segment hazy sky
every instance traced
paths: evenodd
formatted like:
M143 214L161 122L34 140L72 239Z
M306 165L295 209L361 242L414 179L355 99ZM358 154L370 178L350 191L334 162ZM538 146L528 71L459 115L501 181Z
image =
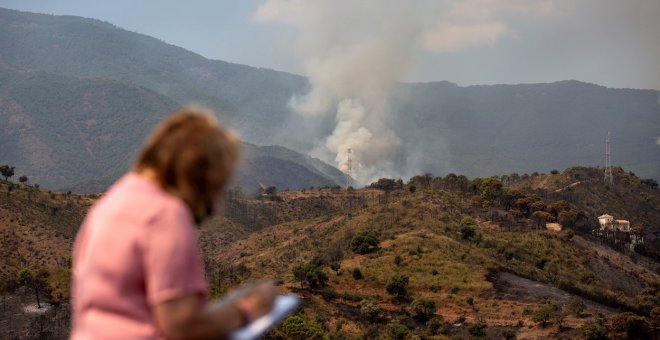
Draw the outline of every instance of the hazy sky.
M401 0L363 1L346 1L349 20L342 21L343 32L363 32L365 23L379 25L391 22L402 8L412 19L419 15L419 44L410 46L410 60L400 80L405 81L423 81L446 80L463 85L481 84L549 82L567 79L575 79L613 87L649 88L660 89L660 0ZM0 7L43 13L75 15L100 19L126 29L153 36L171 44L183 47L209 58L303 74L305 70L300 55L301 34L311 26L318 28L321 23L338 21L342 12L330 12L326 15L312 15L306 12L312 3L322 7L326 0L243 0L153 1L119 0L108 1L86 0L0 0ZM303 20L288 20L298 14ZM307 41L314 38L307 35Z

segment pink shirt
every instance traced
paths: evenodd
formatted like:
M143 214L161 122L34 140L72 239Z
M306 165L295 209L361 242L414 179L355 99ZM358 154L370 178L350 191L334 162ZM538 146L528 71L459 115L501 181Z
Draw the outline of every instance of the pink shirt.
M198 248L196 231L190 211L181 200L162 190L155 184L134 173L129 173L113 185L102 199L92 207L77 236L74 247L72 300L73 304L73 326L71 339L157 339L162 337L155 325L151 312L151 307L167 300L192 294L206 295L206 285Z

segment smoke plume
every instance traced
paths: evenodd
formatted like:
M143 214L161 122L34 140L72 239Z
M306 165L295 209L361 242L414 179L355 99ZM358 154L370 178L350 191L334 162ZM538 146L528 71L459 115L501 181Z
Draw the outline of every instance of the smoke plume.
M261 22L276 22L297 28L298 40L293 48L311 85L310 93L291 98L290 105L295 111L307 117L317 117L331 112L335 114L335 127L331 135L322 138L321 147L330 152L340 171L348 170L348 149L352 151L352 175L358 182L367 183L382 176L397 177L403 175L393 165L392 156L403 144L390 125L393 114L390 102L399 80L403 78L418 52L423 50L438 53L449 53L468 47L494 43L510 32L501 17L512 11L520 12L543 11L550 10L545 1L515 0L479 0L419 1L369 0L358 1L344 0L267 0L255 11L254 20Z

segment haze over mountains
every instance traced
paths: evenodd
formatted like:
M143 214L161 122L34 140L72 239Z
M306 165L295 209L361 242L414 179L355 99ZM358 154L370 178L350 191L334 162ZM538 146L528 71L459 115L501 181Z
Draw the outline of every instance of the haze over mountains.
M335 127L331 114L313 118L299 116L286 105L292 96L305 94L310 85L303 76L206 59L196 54L147 36L126 31L101 21L76 17L43 15L0 9L0 117L7 123L0 126L0 160L15 165L39 183L53 187L80 190L101 190L124 170L147 132L165 114L180 105L197 102L213 107L224 122L240 132L246 142L261 145L279 145L304 153L311 153L334 165L334 157L318 150ZM603 164L605 136L612 131L612 162L643 177L660 178L660 111L658 90L611 89L575 80L547 84L473 86L463 87L447 82L399 85L391 101L396 115L387 123L402 141L390 157L392 177L408 177L425 172L442 175L452 171L474 177L517 172L548 171L574 165L599 165ZM264 155L245 162L253 169L283 169L283 161L289 168L265 185L296 188L314 185L343 184L339 172L299 154L295 157L271 159ZM248 187L254 186L257 175L241 181ZM306 178L299 183L291 178ZM267 163L255 164L257 158Z

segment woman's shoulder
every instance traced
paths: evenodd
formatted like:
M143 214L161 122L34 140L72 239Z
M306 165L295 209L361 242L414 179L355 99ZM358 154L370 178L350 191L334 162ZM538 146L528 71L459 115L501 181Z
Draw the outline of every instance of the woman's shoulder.
M103 215L105 218L109 215L124 218L128 218L146 223L159 219L163 216L177 216L181 218L188 218L189 212L183 201L162 189L154 183L136 174L131 172L119 179L94 206L91 213Z

